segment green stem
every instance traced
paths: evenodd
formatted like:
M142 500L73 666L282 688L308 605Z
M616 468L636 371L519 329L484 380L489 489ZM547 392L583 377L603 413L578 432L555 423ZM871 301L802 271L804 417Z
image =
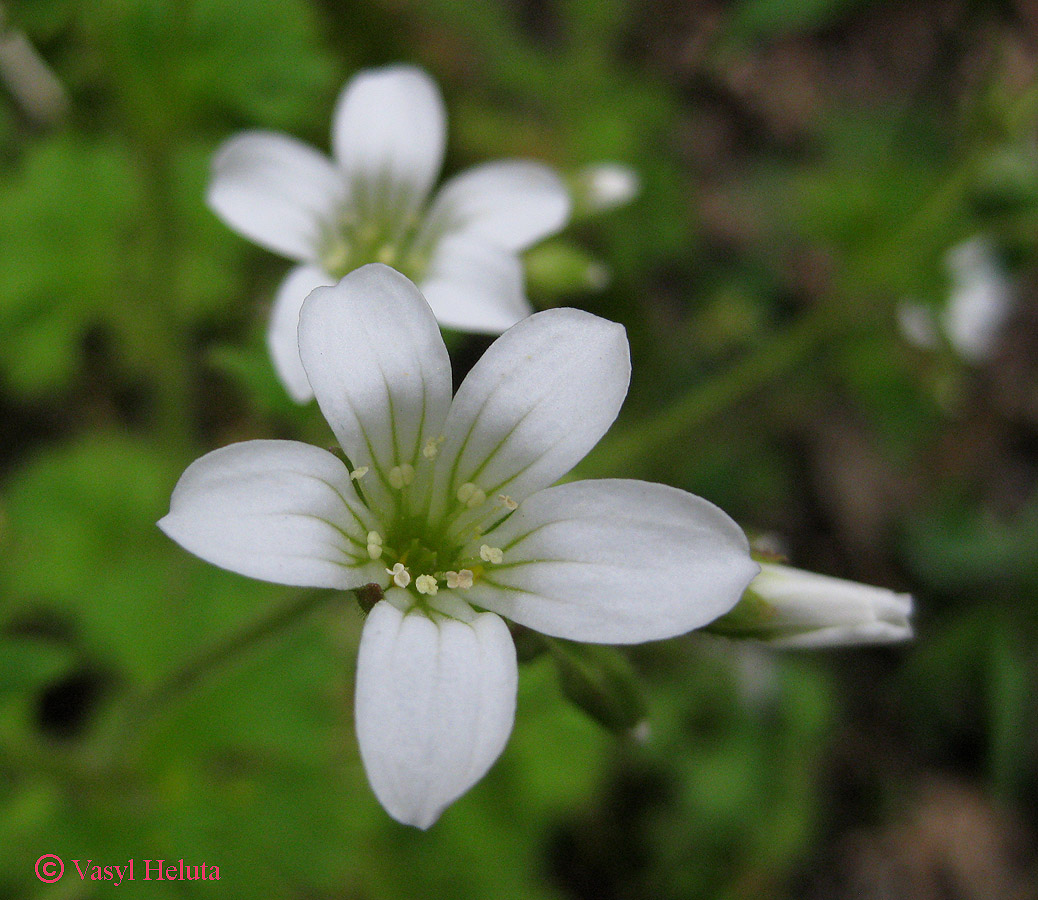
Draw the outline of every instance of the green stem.
M976 166L977 156L965 158L902 226L863 246L848 260L841 277L836 280L829 294L793 325L767 342L760 350L734 364L727 372L682 396L655 415L629 425L624 431L606 438L578 470L581 477L601 477L624 472L633 463L668 446L786 372L794 368L828 342L845 337L881 315L889 315L889 304L862 297L862 285L870 282L869 273L878 270L883 273L903 259L906 249L955 210Z
M146 715L167 705L178 696L190 690L196 683L265 640L297 622L316 609L342 597L342 593L323 589L313 589L292 600L271 610L267 614L212 645L184 664L153 688L139 703L138 711Z
M149 253L150 271L145 273L146 295L142 300L144 308L138 311L139 346L148 347L155 363L149 368L156 392L155 427L164 444L189 457L192 453L194 412L192 392L193 378L190 359L177 309L177 297L180 285L179 258L183 248L174 195L172 164L168 147L157 140L145 143L143 179L152 210L149 219Z
M343 592L324 589L312 589L293 599L274 608L258 619L245 625L213 644L186 662L141 696L132 699L116 714L115 737L105 741L111 749L110 760L116 763L125 759L128 748L140 738L146 725L152 718L202 681L272 636L280 633L320 607L343 598ZM355 596L355 592L347 591L345 597Z
M683 395L655 416L633 424L600 444L594 455L581 464L579 471L583 477L600 477L621 472L635 461L649 453L657 453L661 447L672 443L800 362L833 331L839 320L833 305L820 305L782 334L774 338L757 353L743 359L722 375Z

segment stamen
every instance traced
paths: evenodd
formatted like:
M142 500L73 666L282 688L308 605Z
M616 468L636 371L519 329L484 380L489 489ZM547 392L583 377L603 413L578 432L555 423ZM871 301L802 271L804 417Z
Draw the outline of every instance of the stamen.
M398 562L390 569L385 569L386 573L392 576L392 582L401 588L407 588L411 581L411 575L402 563Z
M486 500L486 496L485 492L473 483L467 482L460 486L457 493L457 497L460 502L469 508L473 509L483 504Z
M369 557L373 560L380 558L383 552L382 538L376 531L370 531L367 536L367 550Z
M349 479L358 481L366 475L369 470L369 466L362 466L357 468L350 473Z
M517 510L519 504L512 498L508 495L504 494L500 494L498 497L499 501L503 503L505 507L511 511Z
M482 544L479 551L481 559L486 562L496 564L500 564L503 560L503 552L500 548L491 547L486 544Z
M393 246L385 245L377 251L376 257L377 261L387 265L391 264L396 257L396 250Z
M436 594L438 590L438 583L434 576L428 574L424 574L417 577L415 584L419 593L432 596Z
M440 445L445 441L446 437L442 435L435 438L428 439L422 451L424 457L431 460L438 454Z
M410 464L406 464L399 466L395 466L389 471L388 478L391 487L398 490L412 483L415 477L415 468Z
M473 581L473 572L468 569L463 569L459 571L449 571L445 573L447 587L451 589L467 589L472 587Z

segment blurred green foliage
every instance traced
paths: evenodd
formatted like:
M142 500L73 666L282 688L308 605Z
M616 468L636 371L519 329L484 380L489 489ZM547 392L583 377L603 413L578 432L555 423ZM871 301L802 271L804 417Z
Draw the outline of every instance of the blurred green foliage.
M68 860L166 859L220 865L222 885L122 884L143 896L329 897L718 898L820 896L819 872L840 880L834 848L856 829L904 822L926 779L959 779L1015 811L1033 836L1038 788L1034 722L1038 441L1034 275L1038 211L1033 26L1012 4L881 4L855 0L666 4L603 0L339 3L334 0L37 0L5 4L9 28L23 31L69 95L68 115L36 122L9 92L0 93L0 725L0 897L97 897L112 886L80 884ZM448 169L499 156L535 156L570 172L592 161L620 160L637 170L644 190L632 205L582 222L530 255L530 286L535 304L575 304L624 323L632 341L635 383L620 421L585 467L590 474L652 477L709 496L751 529L781 533L796 563L915 592L919 638L910 649L785 658L691 637L613 657L588 650L579 677L545 653L523 666L516 731L492 773L424 835L393 824L366 786L352 731L352 679L361 612L332 603L151 709L140 701L204 648L282 604L293 592L214 570L175 547L154 528L182 467L212 447L252 436L332 442L315 410L295 408L274 379L263 343L265 311L287 265L233 235L204 208L208 161L217 144L242 128L279 129L326 148L330 110L343 80L359 68L404 59L425 65L442 84L450 113ZM896 303L909 297L938 312L948 295L947 249L978 232L996 239L1020 291L1017 318L992 362L971 369L947 346L914 348L896 331ZM41 852L66 859L65 880L42 885L31 869ZM451 335L457 369L471 363L486 342ZM587 266L609 271L608 287L593 292ZM646 719L628 692L632 672L646 697ZM566 696L623 733L604 731Z

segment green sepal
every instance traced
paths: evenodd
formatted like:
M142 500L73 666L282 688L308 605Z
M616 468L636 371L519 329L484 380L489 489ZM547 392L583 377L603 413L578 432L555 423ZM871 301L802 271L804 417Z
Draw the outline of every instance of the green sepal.
M543 655L548 649L548 639L539 633L520 625L511 622L507 622L515 646L517 659L520 664L527 663Z
M609 272L604 264L596 260L577 246L562 240L554 240L540 244L524 254L524 259L527 284L531 295L553 298L591 291L602 291L609 283Z
M765 630L762 626L775 616L774 607L750 589L747 589L735 607L726 614L699 630L708 633L733 638L760 638Z
M605 646L580 644L554 639L545 639L557 669L561 690L568 699L606 729L615 733L628 733L645 719L647 706L641 684L628 658L619 650Z

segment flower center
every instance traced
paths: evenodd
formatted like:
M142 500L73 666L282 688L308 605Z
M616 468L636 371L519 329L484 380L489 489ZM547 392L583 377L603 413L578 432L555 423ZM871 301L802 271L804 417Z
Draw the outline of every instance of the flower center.
M422 490L444 438L436 438L426 442L416 463L393 466L386 475L388 485L397 496L396 513L385 520L384 530L368 532L367 549L369 557L380 562L385 572L385 590L400 589L393 592L397 603L458 618L472 614L472 609L464 600L464 594L490 569L505 562L502 549L480 541L483 533L475 528L459 531L455 524L462 515L483 508L495 514L494 521L509 514L519 506L511 497L502 494L492 499L476 484L466 482L460 486L444 514L435 521L430 518L427 503L417 511L410 505L411 493ZM356 479L362 482L364 471Z
M419 282L427 272L433 242L420 227L421 219L419 212L376 208L366 213L351 206L340 212L339 216L324 228L319 247L319 260L324 270L337 279L366 264L378 262L391 266L414 281Z

